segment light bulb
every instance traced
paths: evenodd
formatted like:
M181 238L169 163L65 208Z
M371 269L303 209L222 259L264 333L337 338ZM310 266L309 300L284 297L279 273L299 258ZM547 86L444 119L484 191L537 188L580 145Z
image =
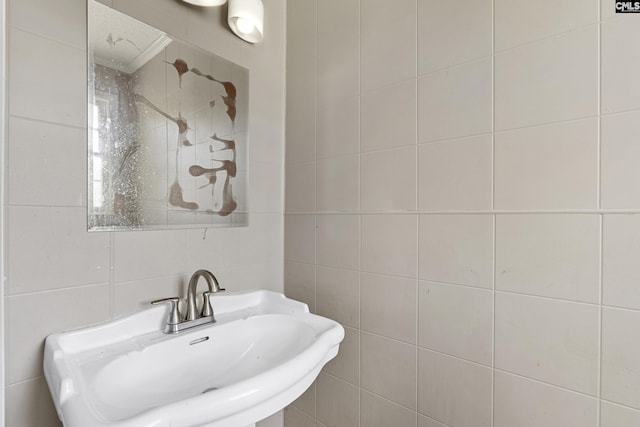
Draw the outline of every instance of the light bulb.
M239 16L236 20L236 24L238 31L239 31L244 34L251 34L254 30L255 27L252 22L247 19L240 17Z

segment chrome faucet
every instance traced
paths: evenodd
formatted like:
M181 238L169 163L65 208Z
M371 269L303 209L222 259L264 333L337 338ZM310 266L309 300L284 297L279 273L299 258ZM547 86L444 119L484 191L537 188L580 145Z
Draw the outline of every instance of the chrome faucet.
M154 305L165 303L169 304L169 310L163 331L168 334L177 332L207 323L212 323L216 321L211 303L211 294L226 290L220 287L219 283L214 275L207 270L202 269L196 271L191 277L189 282L186 300L187 312L183 320L179 309L180 297L174 297L166 298L150 302ZM198 283L201 276L206 280L208 287L208 291L203 292L203 300L201 312L198 313L196 301L196 292Z

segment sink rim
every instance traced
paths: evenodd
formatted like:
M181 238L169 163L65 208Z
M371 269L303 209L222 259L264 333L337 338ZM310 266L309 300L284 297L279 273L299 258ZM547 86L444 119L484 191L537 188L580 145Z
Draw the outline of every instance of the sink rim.
M45 374L59 416L72 426L75 419L82 420L84 427L89 419L97 426L120 426L125 427L141 425L166 426L187 426L202 422L193 414L176 419L171 416L186 406L198 406L197 415L205 415L208 423L228 423L232 419L240 425L251 424L275 412L268 408L270 402L285 406L299 396L314 380L323 366L336 355L345 330L335 321L309 313L308 307L304 304L287 298L282 294L269 291L251 291L214 297L214 309L217 313L218 323L206 325L171 336L162 334L159 330L167 308L155 307L118 319L78 331L49 335L45 345ZM307 346L294 357L281 362L255 375L213 391L146 410L128 418L118 420L110 419L94 409L81 387L91 379L83 381L78 379L77 366L70 362L72 355L81 355L101 348L81 341L90 335L107 336L111 328L116 333L124 328L129 333L120 340L110 339L102 348L109 348L145 334L150 329L157 329L145 335L160 342L204 332L226 324L270 314L277 314L290 317L313 329L317 336ZM239 309L241 300L257 303L247 308ZM137 322L135 330L126 327L133 322Z

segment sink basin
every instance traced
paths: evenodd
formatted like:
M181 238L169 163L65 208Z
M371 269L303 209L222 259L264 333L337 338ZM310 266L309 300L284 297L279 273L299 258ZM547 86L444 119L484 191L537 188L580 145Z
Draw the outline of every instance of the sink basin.
M161 333L168 307L153 307L135 314L87 329L51 335L46 339L44 363L45 376L59 416L66 427L116 426L121 427L185 427L190 426L235 427L250 426L282 409L304 392L315 379L324 365L336 355L344 334L343 328L332 320L309 313L307 305L270 291L217 294L212 300L217 322L169 335Z

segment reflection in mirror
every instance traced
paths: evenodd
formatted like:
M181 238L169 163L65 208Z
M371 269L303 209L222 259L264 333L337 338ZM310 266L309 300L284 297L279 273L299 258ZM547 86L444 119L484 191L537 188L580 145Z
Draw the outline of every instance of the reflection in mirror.
M160 31L93 0L89 0L88 116L89 122L88 173L88 228L94 231L247 225L247 146L249 71L224 59L176 40Z

